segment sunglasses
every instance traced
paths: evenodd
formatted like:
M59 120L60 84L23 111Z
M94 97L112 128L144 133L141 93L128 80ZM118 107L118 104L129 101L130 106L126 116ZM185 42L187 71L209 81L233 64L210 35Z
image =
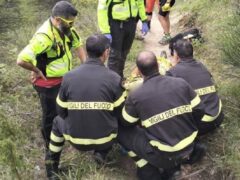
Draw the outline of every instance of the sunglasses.
M74 22L74 20L68 20L61 17L56 17L59 18L63 21L70 26L73 26Z

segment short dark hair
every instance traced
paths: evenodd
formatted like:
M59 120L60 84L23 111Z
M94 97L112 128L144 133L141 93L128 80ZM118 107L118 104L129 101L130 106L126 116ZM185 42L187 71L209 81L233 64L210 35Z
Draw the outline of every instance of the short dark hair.
M55 17L62 17L68 19L71 17L73 17L77 16L78 12L74 6L70 3L66 1L60 1L55 4L55 5L52 9L52 16Z
M182 39L175 42L177 43L174 43L173 48L177 53L180 58L192 58L193 56L193 47L191 43L192 42L190 42L187 40Z
M93 35L87 38L86 43L86 49L87 53L90 58L97 58L103 55L104 51L110 47L110 43L109 39L102 34L97 34Z
M178 40L183 39L183 37L182 33L180 33L170 39L169 46L171 56L175 55L174 54L174 45Z
M158 72L159 72L157 59L154 53L150 51L143 51L139 53L137 57L136 63L139 70L144 76L150 76Z

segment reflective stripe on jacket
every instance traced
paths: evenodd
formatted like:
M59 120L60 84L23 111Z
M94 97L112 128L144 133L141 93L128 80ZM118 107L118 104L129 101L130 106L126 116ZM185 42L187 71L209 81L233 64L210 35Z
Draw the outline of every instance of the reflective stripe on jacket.
M89 59L79 67L71 71L64 76L57 100L57 104L59 108L59 115L66 120L66 132L64 132L64 137L68 140L75 144L82 145L100 145L111 142L117 137L118 123L116 110L121 109L122 105L125 100L126 93L125 92L121 85L121 78L114 72L105 67L100 61L100 59Z
M217 93L215 86L212 79L212 76L206 68L202 63L193 59L189 59L185 60L182 60L175 66L169 70L166 74L170 76L182 78L188 82L199 96L204 105L205 114L202 119L202 121L207 122L213 122L218 117L221 112L222 108L222 104L221 101L218 96Z
M126 124L139 123L146 131L146 136L149 138L149 142L152 146L157 147L160 151L171 152L176 152L182 150L193 143L198 133L197 124L193 118L193 115L201 108L200 103L200 98L194 91L187 82L179 78L166 77L156 74L144 81L143 85L136 90L130 93L130 94L126 100L125 105L122 111L122 115Z
M28 45L20 52L18 58L24 61L29 62L36 66L48 77L61 77L69 71L72 67L72 55L70 50L72 47L76 48L82 45L81 41L73 27L71 30L71 34L69 37L65 35L61 36L59 31L54 27L49 18L38 30L30 41Z
M139 14L140 19L143 21L147 20L147 17L145 11L144 0L99 0L98 5L98 21L99 27L102 33L110 33L109 20L111 18L115 20L119 20L124 21L129 19L130 18L136 18Z

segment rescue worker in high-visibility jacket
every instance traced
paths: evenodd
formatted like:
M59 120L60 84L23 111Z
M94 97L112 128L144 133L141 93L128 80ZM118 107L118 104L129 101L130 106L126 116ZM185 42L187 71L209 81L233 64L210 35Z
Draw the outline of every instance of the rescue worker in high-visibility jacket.
M125 99L126 94L124 89L121 84L121 77L103 65L109 56L110 46L109 40L103 35L91 35L86 41L86 47L88 58L86 62L79 67L71 71L65 75L57 98L58 110L59 115L54 120L49 148L49 152L47 153L46 164L48 176L49 177L53 176L57 172L60 156L65 140L69 141L76 149L86 151L91 150L95 150L95 152L102 155L103 160L117 137L118 125L117 117L122 108L121 107Z
M142 32L145 36L148 33L147 18L145 11L144 0L98 0L98 24L101 32L112 41L111 45L111 49L110 56L108 62L108 67L112 70L116 72L122 77L124 76L123 73L124 68L126 59L132 45L135 35L136 27L139 16L142 22Z
M202 110L201 101L199 97L187 82L182 79L159 75L158 66L156 57L151 51L143 51L138 56L136 62L140 72L144 79L144 83L136 90L130 93L130 94L126 100L122 113L122 125L126 126L119 126L119 134L118 139L121 145L129 151L129 155L136 161L137 167L137 174L140 180L156 180L169 178L173 173L175 169L179 169L181 163L190 157L191 159L195 151L195 141L198 132L195 117L198 118L203 114Z
M173 45L173 63L175 66L170 69L166 74L170 76L182 78L189 83L201 99L202 103L203 101L205 115L204 115L199 122L198 120L199 135L207 133L220 126L224 118L224 115L222 111L222 103L217 93L216 88L214 84L213 79L211 73L207 69L201 62L197 61L193 58L193 47L191 43L187 40L177 40Z
M76 49L78 56L81 61L84 61L86 57L84 49L82 47L82 43L80 38L76 31L73 27L74 22L78 12L73 6L73 5L66 1L60 1L55 4L52 10L52 14L50 18L44 22L44 23L38 30L34 35L27 46L22 50L18 56L17 64L25 69L32 71L32 81L34 88L37 92L39 96L42 109L42 120L41 131L47 148L50 140L50 134L52 127L52 123L54 118L57 114L56 109L56 99L63 75L67 73L72 67L72 54L70 50L74 47Z

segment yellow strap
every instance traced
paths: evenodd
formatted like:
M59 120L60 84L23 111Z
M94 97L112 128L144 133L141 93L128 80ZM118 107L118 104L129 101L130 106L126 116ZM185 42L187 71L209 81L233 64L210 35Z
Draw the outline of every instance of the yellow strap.
M204 115L202 119L202 121L207 122L211 122L215 120L219 115L221 112L222 107L222 103L220 99L219 102L219 109L217 115L215 116Z
M122 111L122 115L125 120L130 123L134 123L138 121L139 118L136 118L128 114L125 109L125 105Z
M61 143L64 142L64 138L63 137L59 137L57 136L52 132L51 131L50 139L55 142L57 143Z
M105 137L97 139L92 139L76 138L72 137L69 135L65 134L63 135L65 139L75 144L84 145L102 144L109 142L118 136L116 135L118 134L111 134L107 137Z
M50 142L49 147L49 149L53 152L57 153L61 151L63 146L58 146L52 145Z
M173 146L166 145L161 143L160 142L155 140L151 140L150 143L151 145L157 147L159 150L167 152L174 152L179 151L183 149L192 143L195 139L197 135L198 131L196 131L191 134L191 135L184 139L180 141L180 142Z
M141 168L147 164L149 162L145 161L147 160L141 159L140 160L136 162L136 165L140 168Z
M216 89L214 85L212 86L210 86L202 88L196 89L195 92L200 96L212 93L216 92Z
M197 95L191 102L191 104L192 108L196 107L201 101L200 97Z
M124 102L127 95L127 93L128 92L124 91L121 96L118 100L114 102L114 107L118 107L119 106Z
M153 125L163 121L171 118L175 116L187 113L192 112L192 109L190 105L182 105L184 106L180 106L166 111L159 114L153 116L143 121L142 122L142 126L145 126L147 128Z

